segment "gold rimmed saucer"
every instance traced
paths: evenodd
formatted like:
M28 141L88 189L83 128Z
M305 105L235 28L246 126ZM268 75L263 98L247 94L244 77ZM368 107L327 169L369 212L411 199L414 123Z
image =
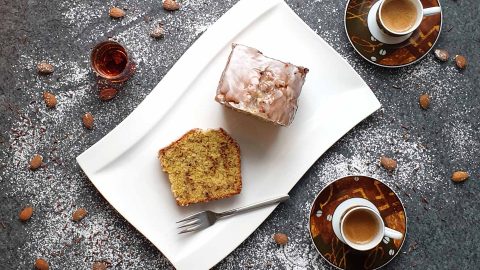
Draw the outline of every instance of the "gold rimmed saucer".
M404 207L400 199L394 191L385 184L373 178L365 176L348 176L336 180L327 185L317 196L311 207L309 221L309 227L311 238L316 248L322 257L333 266L340 269L376 269L382 267L393 259L399 252L405 240L407 231L407 220ZM403 239L397 240L384 237L381 243L371 250L365 251L357 251L340 241L335 234L332 225L332 220L335 209L344 201L351 198L363 198L368 200L376 206L386 226L398 231L404 235Z
M393 68L406 66L417 62L427 55L439 38L442 26L442 13L426 17L424 17L420 25L406 41L396 44L384 44L373 37L368 27L368 15L371 8L378 0L349 0L346 5L344 22L347 36L354 49L366 60L376 65L384 67ZM421 0L424 8L440 6L439 0Z

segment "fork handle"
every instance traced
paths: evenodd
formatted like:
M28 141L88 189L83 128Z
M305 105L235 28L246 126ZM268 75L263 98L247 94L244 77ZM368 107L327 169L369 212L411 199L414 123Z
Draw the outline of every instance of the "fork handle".
M278 197L271 199L270 199L256 203L242 207L237 208L223 212L217 214L219 218L222 218L249 211L271 205L279 203L285 201L289 199L289 195L284 195L279 197Z

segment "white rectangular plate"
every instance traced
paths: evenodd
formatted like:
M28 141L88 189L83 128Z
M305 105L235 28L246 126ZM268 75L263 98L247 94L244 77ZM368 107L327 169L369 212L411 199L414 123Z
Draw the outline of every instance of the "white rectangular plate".
M226 219L198 233L178 235L175 222L191 213L205 209L222 211L288 193L310 166L333 144L358 123L379 108L380 104L367 85L340 55L310 29L282 0L242 0L224 15L194 43L144 101L120 124L96 144L77 157L78 162L89 178L111 205L157 247L172 263L177 269L207 269L215 265L233 250L253 232L275 208L274 206ZM222 107L214 101L217 85L231 49L232 41L257 48L267 56L310 68L299 102L299 108L294 121L290 127L280 127ZM243 187L242 193L229 199L184 207L177 206L171 193L167 177L161 170L156 152L192 128L214 128L223 127L237 140L241 148Z

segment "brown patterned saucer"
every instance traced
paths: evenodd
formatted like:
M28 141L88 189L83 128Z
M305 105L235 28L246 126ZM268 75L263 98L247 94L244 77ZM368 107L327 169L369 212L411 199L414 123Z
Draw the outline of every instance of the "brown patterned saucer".
M311 207L309 225L311 238L316 248L323 258L332 265L340 269L376 269L382 267L393 259L399 252L405 240L407 229L407 220L404 207L396 193L389 187L380 181L370 177L364 176L348 176L336 180L326 186L317 196ZM351 198L363 198L368 200L374 204L378 209L383 219L386 226L403 233L404 237L399 240L395 240L385 237L380 244L370 250L361 252L353 249L339 240L334 233L331 221L335 210L338 205L344 201Z
M393 68L406 66L417 62L429 53L439 38L442 26L442 13L426 17L424 17L420 25L405 42L397 44L384 44L373 37L367 25L367 20L370 9L378 0L348 0L345 11L345 29L349 40L353 47L363 58L372 63L384 67ZM424 8L440 6L439 0L421 0Z

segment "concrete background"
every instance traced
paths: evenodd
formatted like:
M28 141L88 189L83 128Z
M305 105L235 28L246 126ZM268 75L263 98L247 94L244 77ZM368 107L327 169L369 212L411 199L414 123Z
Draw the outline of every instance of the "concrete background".
M0 269L30 269L36 257L44 257L54 269L90 269L95 261L108 260L114 269L172 269L168 260L110 206L89 182L73 159L105 135L130 114L198 37L237 1L183 1L183 9L172 14L163 10L160 1L75 1L1 0L0 7ZM408 236L401 253L385 269L478 269L480 248L479 188L480 125L479 54L480 36L480 3L475 0L461 1L443 0L444 16L443 32L436 47L447 49L451 55L464 54L470 63L465 71L458 71L451 60L447 63L438 63L431 53L417 65L393 70L376 67L361 59L349 44L344 32L343 21L345 1L327 0L308 1L286 0L296 13L347 60L370 86L384 107L356 127L338 142L311 167L290 193L292 199L279 207L243 244L217 265L215 269L331 269L315 251L309 239L307 226L309 206L320 189L334 179L349 174L367 174L384 180L398 192L406 206L408 218ZM126 45L138 63L137 73L114 100L106 103L99 101L88 59L92 46L108 37L115 37ZM390 175L378 166L378 158L385 154L399 160L399 169ZM38 76L35 71L36 62L47 59L56 67L55 73L47 77ZM164 21L167 34L163 40L153 40L147 35L157 21ZM40 94L45 90L53 91L59 100L58 108L51 110L45 107ZM28 170L28 161L35 152L45 156L45 166L34 173ZM127 9L127 16L118 22L108 18L108 8L113 5ZM80 116L87 110L96 118L95 129L89 132L82 127ZM28 203L36 209L31 220L25 223L18 221L18 211ZM457 184L448 179L454 170L467 170L471 176L465 183ZM275 231L289 234L290 242L284 247L277 247L270 238ZM90 215L80 223L70 221L71 213L78 207L85 207ZM425 111L418 107L418 96L426 92L432 96L431 108Z

